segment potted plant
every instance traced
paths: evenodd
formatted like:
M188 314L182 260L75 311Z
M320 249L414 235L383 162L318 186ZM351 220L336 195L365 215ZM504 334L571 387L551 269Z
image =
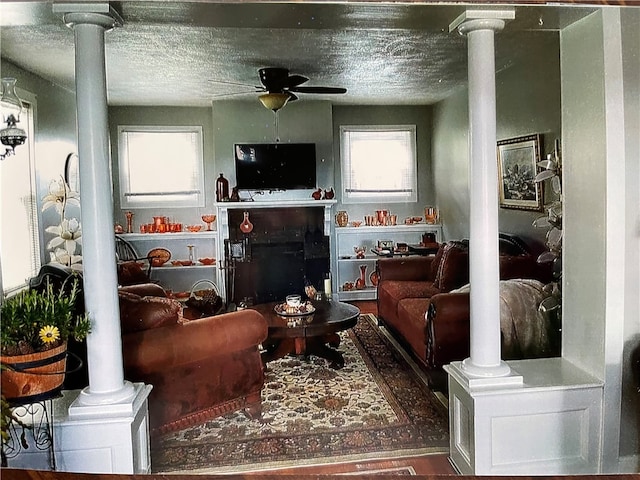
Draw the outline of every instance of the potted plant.
M77 275L71 275L59 288L55 288L51 282L47 280L42 290L28 289L3 300L0 310L2 321L0 340L2 372L2 393L7 399L24 398L36 398L59 389L64 380L67 351L67 341L72 338L79 341L84 340L90 331L90 320L84 312L79 312L76 304L79 288Z
M536 176L535 181L539 183L548 181L551 185L554 194L556 198L551 202L545 205L546 215L539 217L533 222L533 226L547 229L545 243L548 249L537 258L538 263L552 263L553 281L543 287L548 296L543 299L539 306L540 311L550 313L557 329L561 329L562 317L562 274L563 218L562 175L562 169L559 143L556 139L554 152L548 155L546 160L539 162L537 166L542 169Z

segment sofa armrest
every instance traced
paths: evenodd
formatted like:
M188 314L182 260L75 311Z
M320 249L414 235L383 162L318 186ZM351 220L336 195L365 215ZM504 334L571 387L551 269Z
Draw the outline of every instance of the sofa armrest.
M244 310L191 321L184 324L177 324L123 335L123 348L125 369L132 369L138 374L146 374L161 371L171 367L188 364L246 350L258 345L267 338L267 323L263 316L254 310Z
M470 346L470 309L468 293L443 293L432 296L427 311L427 363L432 368L439 368L453 361L460 361L469 356Z
M431 265L436 256L419 256L415 256L384 258L378 259L377 266L380 281L390 280L409 281L434 281L431 271Z
M141 283L143 284L138 284L119 287L119 291L124 292L131 293L142 297L146 296L165 297L167 296L166 292L163 287L157 284L153 283Z

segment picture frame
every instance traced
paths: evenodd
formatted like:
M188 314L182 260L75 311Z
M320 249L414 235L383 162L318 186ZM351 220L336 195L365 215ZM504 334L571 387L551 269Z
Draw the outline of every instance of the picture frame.
M498 141L497 145L499 192L499 204L501 208L537 211L543 211L543 193L541 184L534 182L541 158L542 138L541 134L532 134Z

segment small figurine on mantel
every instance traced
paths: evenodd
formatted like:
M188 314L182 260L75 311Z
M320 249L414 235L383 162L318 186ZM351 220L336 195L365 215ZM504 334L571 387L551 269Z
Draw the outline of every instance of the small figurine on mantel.
M232 191L230 199L231 202L240 202L239 189L237 186L232 188Z
M330 189L331 190L324 190L324 199L326 200L330 200L334 198L335 194L332 186Z
M317 190L312 193L312 198L315 200L320 200L322 197L322 190L323 189L319 188Z

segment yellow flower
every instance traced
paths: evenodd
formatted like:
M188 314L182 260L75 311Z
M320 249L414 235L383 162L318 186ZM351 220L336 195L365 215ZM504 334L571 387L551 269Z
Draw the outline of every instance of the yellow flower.
M46 344L55 342L56 340L60 339L60 333L58 327L47 325L40 329L39 334L41 341Z

